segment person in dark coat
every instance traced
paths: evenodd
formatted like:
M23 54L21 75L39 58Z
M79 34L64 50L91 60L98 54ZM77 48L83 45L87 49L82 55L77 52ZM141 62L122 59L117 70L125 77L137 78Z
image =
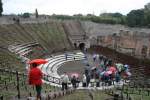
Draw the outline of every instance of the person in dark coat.
M91 79L90 75L87 75L86 78L86 82L87 88L89 86L90 80Z
M68 60L68 53L67 52L63 55L65 55L65 60Z
M71 80L71 81L73 88L77 88L77 79L74 75Z

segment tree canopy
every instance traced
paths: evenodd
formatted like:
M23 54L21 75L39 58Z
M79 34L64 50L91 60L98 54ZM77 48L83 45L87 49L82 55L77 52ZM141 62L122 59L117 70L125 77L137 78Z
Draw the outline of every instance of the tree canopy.
M30 13L27 12L22 15L24 18L29 18L30 17Z
M138 27L136 26L141 27L150 27L150 5L148 2L147 6L146 4L144 9L139 9L130 11L127 15L127 25L133 27Z
M146 23L143 22L145 21L144 16L144 9L139 9L137 10L133 10L130 12L129 13L128 15L127 13L127 24L132 27L135 26L142 26Z
M2 0L0 0L0 16L2 16L3 8Z
M38 10L36 8L35 13L36 18L38 18L39 14L38 16Z
M127 25L131 27L149 27L150 29L150 3L149 3L147 4L146 4L144 8L140 9L132 10L126 15L124 15L118 12L114 13L103 13L98 16L97 16L93 14L89 14L85 15L78 13L80 14L76 14L72 16L66 15L58 15L54 14L50 17L52 18L64 20L66 19L69 20L67 19L83 20L89 20L93 22L99 23L114 24L118 24ZM2 15L3 9L2 5L2 0L0 0L0 16ZM26 18L30 17L30 13L25 13L22 15L25 19ZM38 12L36 8L35 13L37 19L39 17Z
M72 16L66 15L52 15L52 18L63 19L61 20L69 19L84 20L88 20L98 23L114 24L119 24L126 25L132 27L150 27L150 3L149 3L144 6L146 7L142 9L132 10L126 15L122 15L122 14L117 12L115 13L103 13L98 16L97 16L93 14L81 15L83 14L76 14Z

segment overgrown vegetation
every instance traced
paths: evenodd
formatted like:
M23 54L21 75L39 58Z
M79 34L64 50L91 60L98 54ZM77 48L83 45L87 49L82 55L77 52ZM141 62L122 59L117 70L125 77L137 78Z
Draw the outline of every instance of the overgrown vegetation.
M145 4L145 8L134 10L130 11L127 15L121 15L123 14L116 12L118 13L103 13L98 16L91 14L84 15L80 14L76 14L72 16L66 15L58 15L54 14L50 17L53 18L64 20L67 19L82 20L89 20L93 22L99 23L112 24L118 24L127 25L131 27L150 27L150 4L149 2L146 6Z
M55 15L55 14L50 17L53 18L60 19L63 20L67 19L71 20L69 19L78 20L85 20L83 21L88 20L89 20L93 22L99 23L114 24L125 24L126 16L123 15L119 13L104 13L99 16L97 16L90 14L88 14L85 16L81 14L73 15L75 16L63 15Z
M3 9L2 5L3 7L2 0L0 0L0 16L2 16Z

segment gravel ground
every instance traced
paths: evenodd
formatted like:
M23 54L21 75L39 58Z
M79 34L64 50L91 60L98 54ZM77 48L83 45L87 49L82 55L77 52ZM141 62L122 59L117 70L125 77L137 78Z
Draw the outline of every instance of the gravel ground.
M64 73L65 72L69 73L76 72L80 74L81 76L83 74L85 66L82 62L83 61L71 61L73 62L68 62L66 63L58 69L58 74L60 75Z
M82 76L82 75L84 72L85 67L86 67L84 63L83 62L85 61L82 60L80 61L73 61L65 63L65 64L58 69L58 74L61 75L65 72L70 73L76 72L80 74L80 79ZM92 68L93 65L92 56L88 54L87 57L88 55L88 62Z

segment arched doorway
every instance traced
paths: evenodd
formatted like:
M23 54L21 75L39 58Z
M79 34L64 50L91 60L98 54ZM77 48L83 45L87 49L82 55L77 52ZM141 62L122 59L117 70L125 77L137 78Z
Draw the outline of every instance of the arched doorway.
M147 56L148 47L144 45L143 46L141 52L142 56L145 57Z
M77 49L77 43L74 43L74 48Z
M80 43L79 46L80 50L84 50L85 46L85 43Z

